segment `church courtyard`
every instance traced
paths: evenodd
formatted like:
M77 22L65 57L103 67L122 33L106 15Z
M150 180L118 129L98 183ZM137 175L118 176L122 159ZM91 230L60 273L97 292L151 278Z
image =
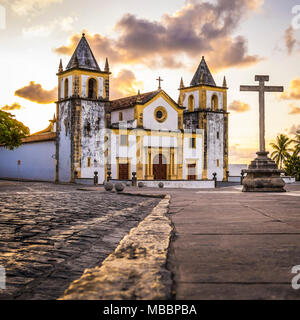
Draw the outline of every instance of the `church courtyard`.
M144 218L148 215L160 199L129 196L121 196L111 193L95 193L76 190L80 187L73 185L57 185L50 183L0 181L0 265L6 268L6 290L0 290L0 299L58 299L71 282L79 278L85 269L99 265L115 248L123 237Z
M76 185L60 185L48 183L39 183L0 181L0 202L1 206L0 225L1 259L0 264L6 268L6 290L1 290L0 299L59 299L73 281L79 279L86 268L90 270L90 277L87 282L82 281L78 287L73 286L71 299L76 298L76 288L81 288L80 299L89 299L91 289L99 280L93 268L100 267L105 258L115 250L121 240L148 215L161 199L148 196L170 194L170 202L166 216L173 228L172 235L167 257L166 271L173 274L172 281L167 283L165 299L300 299L300 291L292 287L292 279L297 275L292 273L292 268L300 264L300 184L286 185L287 193L242 193L240 185L227 186L223 184L214 190L141 188L126 187L123 195L106 192L100 187L88 187ZM139 235L146 240L149 234L147 233ZM110 289L118 295L115 287ZM150 254L145 250L144 255Z

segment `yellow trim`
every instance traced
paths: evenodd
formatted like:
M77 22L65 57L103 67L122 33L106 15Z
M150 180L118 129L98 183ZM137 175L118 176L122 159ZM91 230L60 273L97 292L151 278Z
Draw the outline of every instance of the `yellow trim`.
M154 111L154 116L157 122L158 122L162 123L166 121L168 115L167 110L162 106L157 107ZM162 117L160 118L157 117L157 114L159 111L162 112Z

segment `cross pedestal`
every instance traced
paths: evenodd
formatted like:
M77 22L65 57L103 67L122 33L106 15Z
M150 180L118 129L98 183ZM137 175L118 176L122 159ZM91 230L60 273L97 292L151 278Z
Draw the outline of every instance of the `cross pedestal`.
M247 170L242 171L248 175L243 179L243 192L285 192L284 186L285 184L280 174L285 172L279 169L274 161L268 157L268 153L265 149L265 107L264 92L283 92L283 87L273 86L265 86L264 82L269 80L269 76L261 76L255 75L255 81L259 81L259 86L241 86L239 91L254 91L259 92L259 112L260 150L257 154L257 157L252 161Z

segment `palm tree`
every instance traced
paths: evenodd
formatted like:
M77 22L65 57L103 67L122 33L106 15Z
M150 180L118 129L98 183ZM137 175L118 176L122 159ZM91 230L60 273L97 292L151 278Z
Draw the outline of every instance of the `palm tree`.
M297 156L300 152L300 131L299 129L296 133L295 137L292 141L294 144L294 151L296 154Z
M285 159L289 156L289 152L293 151L292 150L289 146L292 142L286 135L282 134L281 134L276 137L276 142L270 144L274 151L272 152L271 157L276 163L278 166L279 164L280 169L282 169L282 164Z

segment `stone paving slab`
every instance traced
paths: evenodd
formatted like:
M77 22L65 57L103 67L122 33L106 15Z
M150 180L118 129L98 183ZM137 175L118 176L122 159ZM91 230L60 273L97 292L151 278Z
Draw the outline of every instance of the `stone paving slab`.
M211 192L199 191L192 193L177 192L173 193L169 213L175 228L176 236L172 242L168 263L168 267L174 274L176 299L300 299L300 291L294 290L291 285L291 281L294 276L291 272L292 267L300 264L300 185L285 186L289 191L283 195L267 193L263 194L253 193L240 193L237 188L225 188Z
M103 192L86 192L77 190L79 186L65 185L58 185L47 183L27 183L0 181L0 264L6 268L6 290L0 290L0 299L57 299L71 283L81 275L86 268L91 268L101 264L104 259L116 248L122 238L151 212L154 206L158 203L160 199L146 198L138 196L129 196Z
M168 211L170 195L165 197L153 210L151 214L144 219L137 227L132 229L128 235L123 239L113 253L106 258L102 265L94 268L85 270L84 274L77 280L72 283L61 298L63 300L85 299L92 300L106 299L129 300L152 300L171 299L172 290L172 284L171 273L166 269L167 255L171 237L172 229L171 223L166 214Z

